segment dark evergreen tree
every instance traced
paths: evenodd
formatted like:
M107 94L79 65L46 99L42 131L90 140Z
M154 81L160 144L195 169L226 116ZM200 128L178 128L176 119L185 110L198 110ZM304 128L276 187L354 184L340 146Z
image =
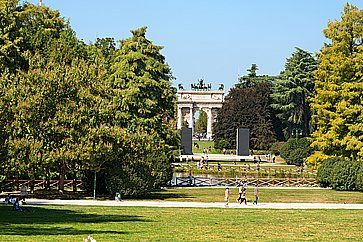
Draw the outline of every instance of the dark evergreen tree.
M311 54L297 47L296 50L288 60L285 65L285 69L281 74L279 78L274 82L272 95L273 101L272 107L278 112L277 116L285 126L284 133L286 138L297 135L299 132L303 136L309 135L312 130L311 115L309 100L314 94L314 72L317 67L317 62Z
M241 76L238 78L239 82L239 83L236 84L237 87L250 87L258 83L263 82L272 82L275 78L274 76L262 75L257 75L258 67L256 64L252 64L250 69L247 69L247 75Z

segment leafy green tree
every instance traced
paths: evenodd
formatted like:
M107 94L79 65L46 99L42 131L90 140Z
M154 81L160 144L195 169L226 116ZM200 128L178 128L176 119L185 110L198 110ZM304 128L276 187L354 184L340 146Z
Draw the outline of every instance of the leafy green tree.
M41 53L45 56L49 56L53 51L49 49L50 43L59 37L66 25L64 19L60 17L59 12L50 9L46 7L41 7L28 3L18 4L18 0L8 0L1 3L0 14L0 68L2 72L7 71L13 73L19 70L24 70L28 68L28 62L29 56L37 52Z
M23 38L19 32L20 24L18 17L20 9L16 6L18 1L12 0L5 0L0 3L0 74L5 72L9 72L14 73L18 69L23 68L27 64L21 54L21 50L23 42Z
M313 117L317 127L316 131L312 134L313 140L312 144L315 149L322 152L326 155L347 157L355 160L363 158L363 127L362 123L363 119L363 41L363 11L352 5L348 4L345 6L340 20L336 20L328 23L328 27L324 31L326 38L330 39L331 43L325 44L318 56L318 61L319 65L316 74L316 95L312 99Z
M287 128L284 129L285 137L291 137L293 132L301 131L303 136L308 136L310 133L312 128L311 119L311 113L309 100L314 94L314 72L317 67L317 62L311 54L297 47L296 50L288 60L285 65L285 69L281 74L279 78L274 82L272 95L273 101L272 107L278 112L277 116Z
M47 7L43 6L42 7L29 3L25 3L19 6L19 14L16 16L20 24L18 31L23 39L22 47L22 51L29 51L33 53L41 51L42 53L50 55L48 49L51 42L59 38L61 33L67 26L67 24L64 19L60 15L59 11L53 10Z
M113 38L97 38L95 42L96 43L91 44L87 46L88 56L89 62L93 62L100 59L105 63L107 70L109 69L112 63L115 56L116 50L116 44Z
M195 131L199 133L206 133L207 131L207 122L208 120L207 113L202 110L201 110L199 114L199 118L197 120L195 124Z
M63 190L63 181L67 171L71 170L74 177L81 168L84 162L88 162L93 156L86 151L92 150L88 147L98 148L90 140L94 139L91 131L99 127L89 122L95 119L96 107L100 105L98 96L91 93L97 93L98 77L103 73L89 66L82 60L74 60L70 66L46 60L39 55L34 55L30 60L30 69L26 72L19 72L14 78L7 80L7 95L12 104L11 113L7 126L10 133L8 141L8 160L15 171L9 171L10 175L18 175L25 171L33 181L37 175L49 180L52 172L57 172L60 177L60 189Z
M267 149L272 143L276 141L271 120L270 100L271 86L268 82L259 82L249 87L236 87L232 88L226 97L222 107L218 113L217 120L214 126L214 140L218 148L219 146L219 142L230 144L230 148L236 147L236 132L237 128L248 128L250 131L250 148L255 149Z

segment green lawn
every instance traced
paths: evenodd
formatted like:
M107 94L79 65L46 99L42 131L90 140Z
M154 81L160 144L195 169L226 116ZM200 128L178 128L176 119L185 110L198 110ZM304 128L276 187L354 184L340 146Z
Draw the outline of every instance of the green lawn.
M203 153L205 148L208 149L209 149L209 154L220 154L221 152L220 150L214 149L214 141L210 141L204 140L199 141L193 140L192 143L193 147L192 148L192 152L195 153ZM197 143L199 145L199 149L197 149L194 145L194 143Z
M280 189L260 188L260 202L275 202L298 203L358 203L363 204L363 192L342 192L329 189ZM170 188L160 192L156 192L150 195L149 199L160 199L168 201L181 201L204 202L222 202L224 198L224 188ZM253 189L251 186L247 191L247 198L248 202L252 202L253 198ZM233 187L231 189L231 197L236 199L238 196L238 192L237 188ZM234 202L234 199L231 200Z
M363 234L363 210L259 210L179 208L114 207L52 206L31 207L31 212L12 212L10 206L0 205L0 241L81 241L85 236L92 235L98 242L109 241L247 241L300 241L304 240L323 241L361 241Z

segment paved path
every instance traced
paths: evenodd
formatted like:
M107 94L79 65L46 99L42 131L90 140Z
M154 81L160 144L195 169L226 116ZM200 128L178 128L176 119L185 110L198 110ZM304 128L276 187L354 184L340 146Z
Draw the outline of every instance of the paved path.
M161 201L120 201L120 202L112 200L101 201L97 200L57 200L35 199L27 199L27 204L32 205L69 205L92 206L111 206L134 207L163 207L206 208L226 208L224 203L214 203L192 202ZM363 204L341 204L319 203L261 203L256 206L251 204L246 205L242 204L232 203L227 208L244 209L358 209L363 210Z

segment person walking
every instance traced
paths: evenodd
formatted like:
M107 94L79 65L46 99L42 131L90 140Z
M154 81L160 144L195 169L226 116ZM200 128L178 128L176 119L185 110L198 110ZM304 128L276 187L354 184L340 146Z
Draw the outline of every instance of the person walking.
M241 198L240 204L242 204L242 202L244 202L246 206L247 204L246 193L247 189L245 188L243 188Z
M238 192L239 196L237 200L238 203L239 201L241 205L242 199L242 195L244 188L240 183L238 186Z
M225 199L226 203L225 206L228 206L229 202L229 198L230 194L229 187L227 187L225 191Z
M259 204L258 203L259 195L259 191L258 184L256 184L256 187L254 189L254 193L255 199L253 203L255 205Z

